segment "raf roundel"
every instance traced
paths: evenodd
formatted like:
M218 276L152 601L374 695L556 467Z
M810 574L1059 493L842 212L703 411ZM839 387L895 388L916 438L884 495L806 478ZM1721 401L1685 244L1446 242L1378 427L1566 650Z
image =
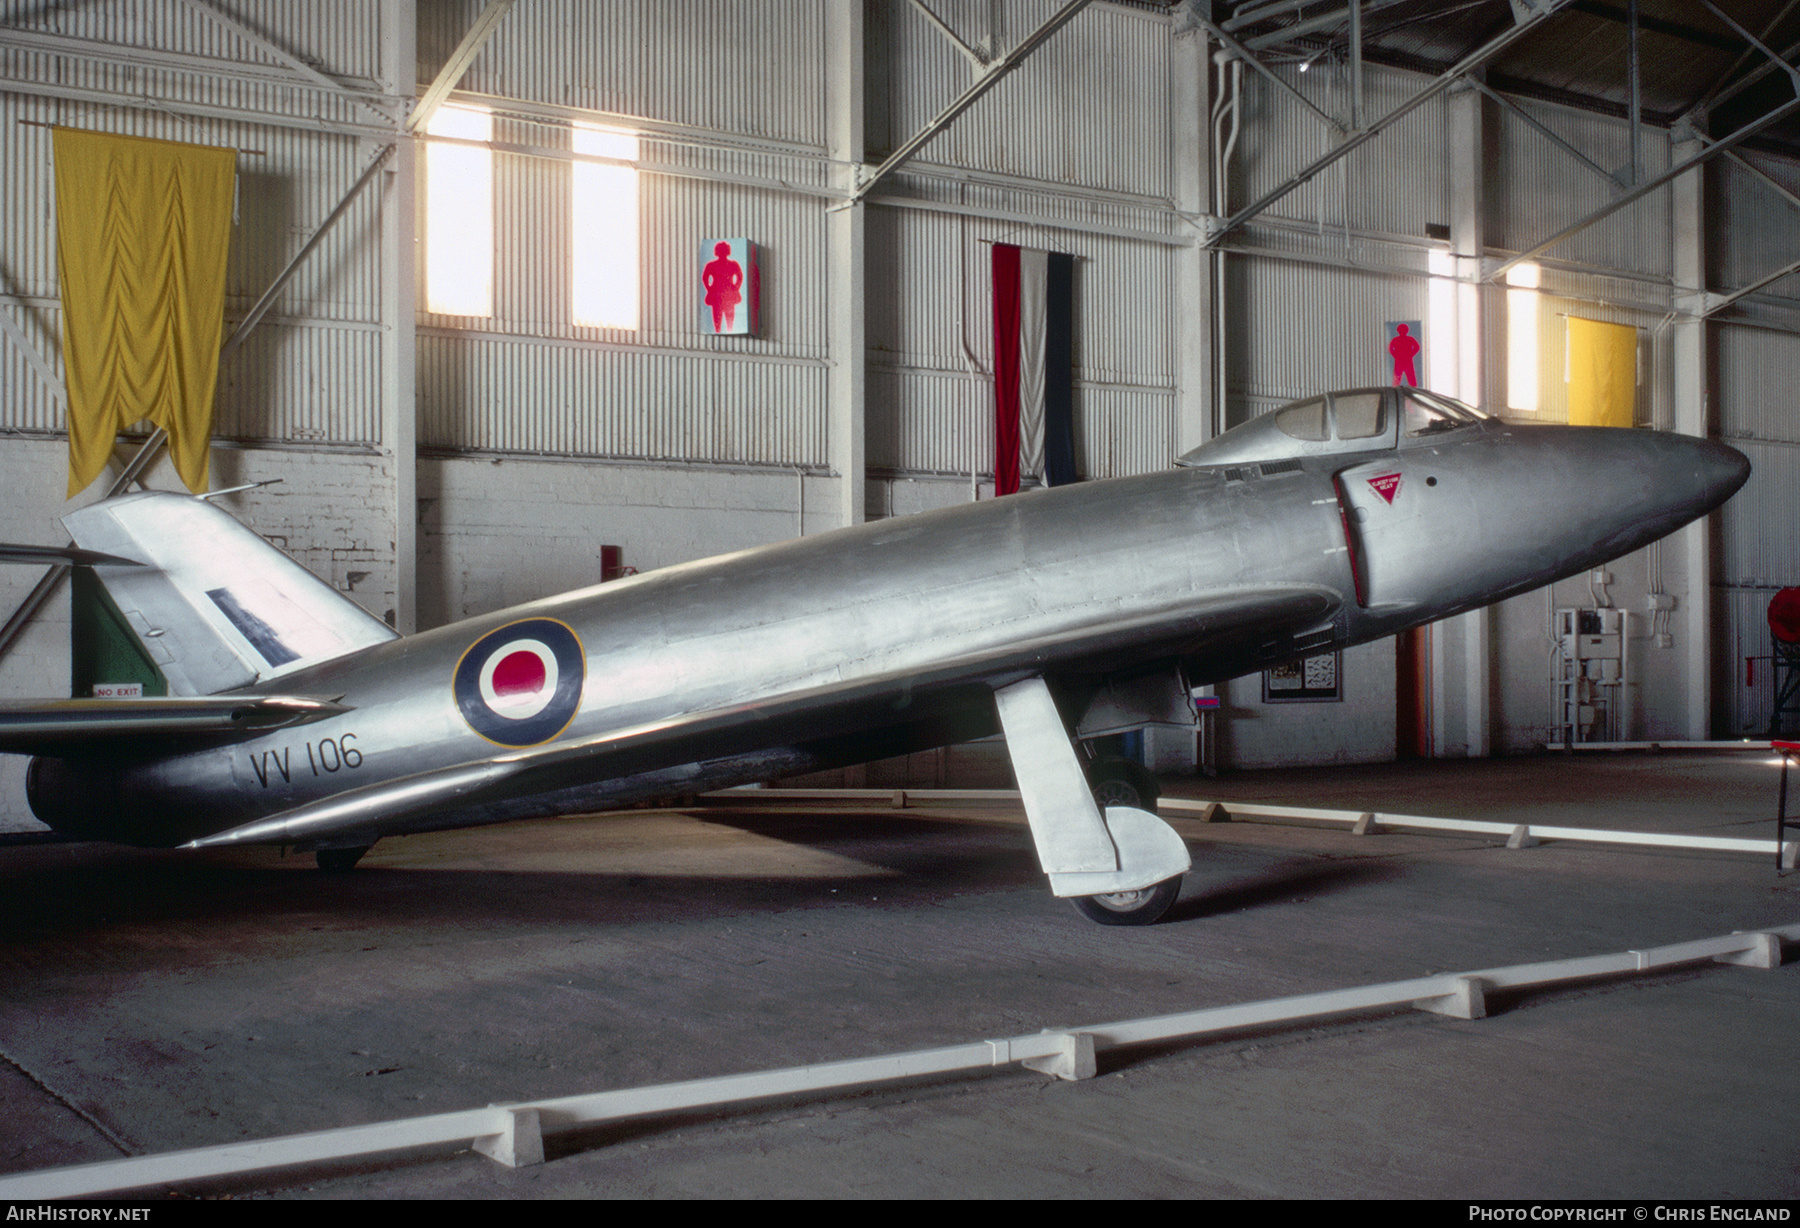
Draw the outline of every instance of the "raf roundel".
M506 625L483 636L464 653L455 671L453 687L457 707L470 727L487 740L509 747L533 746L551 740L566 728L579 706L585 674L585 655L572 629L552 619L530 619Z

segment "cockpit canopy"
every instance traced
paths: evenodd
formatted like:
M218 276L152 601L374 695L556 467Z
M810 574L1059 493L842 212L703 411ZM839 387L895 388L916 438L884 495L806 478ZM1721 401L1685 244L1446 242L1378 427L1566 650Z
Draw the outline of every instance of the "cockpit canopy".
M1181 456L1176 463L1190 468L1392 449L1405 443L1486 422L1489 416L1457 399L1426 390L1404 387L1347 390L1294 402L1247 421Z

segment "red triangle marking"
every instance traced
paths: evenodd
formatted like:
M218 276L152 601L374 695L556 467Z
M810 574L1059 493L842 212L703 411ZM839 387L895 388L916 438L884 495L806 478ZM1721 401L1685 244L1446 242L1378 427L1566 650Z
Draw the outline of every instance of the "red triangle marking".
M1401 485L1402 477L1401 473L1392 473L1368 479L1368 483L1388 504L1392 505Z

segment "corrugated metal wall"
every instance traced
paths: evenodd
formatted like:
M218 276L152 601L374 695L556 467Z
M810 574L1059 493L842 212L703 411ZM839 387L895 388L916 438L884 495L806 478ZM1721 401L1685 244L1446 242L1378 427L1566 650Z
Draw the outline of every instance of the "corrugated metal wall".
M1319 388L1382 380L1381 324L1386 320L1428 318L1425 223L1448 221L1446 99L1440 99L1288 197L1230 239L1225 292L1229 423ZM1772 693L1768 661L1759 661L1747 686L1745 657L1767 657L1766 605L1775 588L1800 582L1800 421L1794 417L1792 389L1800 375L1800 276L1791 274L1711 322L1711 416L1717 431L1751 458L1755 476L1719 516L1713 566L1719 589L1714 656L1721 732L1758 732L1766 726ZM1546 254L1539 302L1540 419L1566 420L1563 347L1569 315L1628 324L1640 329L1642 370L1639 422L1672 425L1669 322L1675 303L1670 195L1661 191L1569 238ZM1621 193L1622 183L1583 164L1517 117L1487 102L1488 159L1483 221L1488 251L1509 254L1535 245ZM1709 290L1729 293L1800 257L1794 222L1800 208L1744 167L1728 159L1709 167L1706 235ZM1230 209L1279 184L1328 147L1327 131L1291 98L1246 73L1244 131L1231 172ZM1517 105L1586 154L1602 171L1625 170L1631 158L1624 121L1524 100ZM1483 286L1489 407L1505 405L1508 321L1505 287ZM1504 644L1495 670L1515 692L1543 671L1536 637L1523 635L1520 659ZM1347 110L1340 79L1277 68L1310 99L1336 116ZM1423 79L1386 71L1370 73L1373 117L1424 83ZM1640 175L1655 176L1672 164L1668 133L1648 127L1640 134ZM1800 163L1760 151L1744 155L1769 177L1800 191Z
M1228 267L1227 302L1234 305L1241 322L1227 332L1227 364L1234 376L1227 420L1233 424L1285 402L1326 389L1391 383L1391 362L1386 352L1386 321L1426 319L1426 279L1376 271L1363 271L1274 258L1233 256Z
M869 228L870 297L869 340L876 378L871 384L868 453L871 468L909 474L966 474L972 462L982 474L992 471L991 383L993 345L989 266L994 241L1076 254L1076 391L1080 472L1089 477L1113 476L1167 466L1174 452L1175 332L1172 248L1156 243L1081 232L1078 223L1060 226L1053 212L1037 227L917 209L885 208L874 211ZM976 208L1022 204L995 188L961 193Z
M417 347L421 445L438 450L819 470L829 465L827 228L826 1L535 0L510 12L462 84L463 96L498 108L497 142L538 151L496 154L496 310L491 320L423 317ZM994 240L1075 253L1079 263L1078 405L1083 472L1098 477L1164 466L1174 448L1178 377L1177 273L1198 232L1173 212L1177 147L1192 137L1171 112L1175 58L1168 15L1104 3L1092 6L877 193L868 220L869 465L880 475L957 475L990 470L988 256ZM49 134L24 119L246 148L228 310L242 312L342 196L378 148L375 104L294 80L277 58L176 0L113 0L25 10L0 48L0 74L36 91L0 93L0 162L8 205L0 222L6 311L57 366ZM1426 226L1448 221L1448 98L1438 98L1232 236L1224 288L1229 420L1324 387L1383 381L1385 321L1427 318ZM378 204L373 194L355 204L222 377L220 434L328 449L380 444ZM1796 580L1800 440L1787 401L1800 358L1790 277L1733 311L1755 322L1714 323L1716 415L1722 431L1752 455L1758 475L1721 520L1718 570L1727 587L1726 640L1740 659L1761 643L1761 587ZM569 125L584 118L641 131L642 327L632 332L574 326L569 317ZM1668 194L1659 192L1558 247L1548 259L1540 308L1540 348L1554 364L1566 312L1640 326L1654 377L1667 381L1660 326L1672 303ZM1490 105L1486 244L1507 252L1534 244L1620 190L1525 124ZM977 72L912 5L895 1L874 16L870 146L890 147L926 124ZM356 91L379 90L381 5L234 0L233 13ZM1742 286L1799 255L1789 204L1739 165L1720 163L1709 196L1711 288ZM1229 172L1233 208L1277 185L1328 147L1334 135L1288 96L1246 73L1242 137ZM762 244L766 326L755 340L702 335L696 289L700 240L744 233ZM933 8L970 41L1005 50L1056 9L1060 0L934 0ZM11 341L0 345L0 430L46 433L61 425L53 391ZM1607 170L1628 162L1624 123L1544 103L1519 104ZM483 7L481 0L420 5L418 71L428 81ZM1330 114L1347 113L1343 68L1325 62L1288 80ZM1377 118L1425 83L1415 74L1370 68L1367 113ZM1504 290L1483 290L1490 353L1505 349ZM1647 176L1670 164L1668 135L1646 128L1640 153ZM1783 183L1800 187L1800 167L1758 152L1746 156ZM130 96L170 99L184 114L101 104ZM1540 417L1561 417L1560 379L1546 377ZM1761 701L1754 692L1733 699L1732 723L1751 723ZM1490 401L1501 399L1503 363L1489 360Z
M643 325L635 335L571 327L567 307L568 166L549 158L498 157L496 315L492 320L428 319L420 344L421 442L430 448L809 467L826 464L824 357L831 323L825 283L825 202L808 190L824 185L823 0L751 6L547 3L514 10L464 81L462 97L489 103L504 115L495 140L538 147L566 145L554 107L603 109L644 134L643 217ZM897 182L897 193L939 202L959 212L877 203L869 220L869 463L874 470L915 476L992 470L983 376L989 360L988 243L999 239L1081 255L1078 372L1084 471L1095 477L1167 464L1174 447L1173 253L1184 240L1169 212L1167 18L1098 5L948 131ZM970 83L974 70L911 5L890 10L886 110L900 135L918 128ZM701 240L740 233L762 244L765 327L759 340L708 337L699 330L698 251ZM480 7L473 3L435 6L421 15L421 76L432 73ZM1005 47L1055 9L1039 3L1001 9ZM993 15L985 4L947 5L941 15L974 39ZM506 100L526 100L541 111L535 119L511 114Z
M96 4L19 5L7 18L7 27L50 33L132 48L153 48L271 68L281 63L264 49L191 6L159 0L112 0ZM379 75L378 5L343 0L238 0L230 9L239 22L338 78L361 78L365 87Z
M1489 246L1509 251L1523 251L1619 196L1621 182L1605 179L1525 123L1507 114L1498 126L1485 238ZM1658 191L1559 244L1547 257L1555 262L1669 277L1670 268L1668 193ZM1606 170L1623 171L1630 163L1629 125L1617 119L1525 99L1516 105ZM1669 168L1669 145L1667 131L1645 126L1641 131L1639 157L1641 178L1649 179Z
M495 155L495 315L486 319L422 316L418 381L421 445L433 449L815 468L827 463L824 362L829 324L825 280L823 104L821 0L782 0L766 5L541 3L515 8L466 76L458 96L496 109L495 142L545 152ZM571 165L552 151L569 148L570 123L579 117L640 133L641 325L636 331L579 326L570 319L571 228L596 222L571 216ZM764 311L759 338L715 337L702 333L698 282L703 240L750 236L760 247ZM421 77L432 75L483 6L448 4L421 9Z
M973 169L1043 182L1167 199L1172 193L1169 148L1169 24L1166 16L1095 4L1043 46L920 154L922 164ZM889 110L893 145L921 129L974 80L975 68L913 6L898 4L889 15ZM1062 0L1016 0L1000 6L981 0L934 1L934 10L969 42L992 31L996 51L1008 50L1061 7Z
M1444 105L1440 97L1403 118L1383 134L1275 204L1264 220L1294 220L1324 230L1347 227L1356 232L1424 237L1426 223L1447 221L1448 197L1442 162L1445 148ZM1240 139L1231 172L1230 205L1234 209L1263 196L1337 144L1339 136L1314 114L1258 76L1247 72L1244 77L1244 129L1249 139ZM1288 67L1280 68L1285 80L1327 114L1348 120L1349 101L1343 66L1321 63L1303 75ZM1365 115L1372 120L1387 114L1418 91L1426 81L1415 74L1369 68L1365 73Z
M1172 215L1169 24L1163 15L1097 5L1082 14L910 162L869 220L869 339L872 360L867 459L874 470L906 475L992 473L990 246L997 241L1076 255L1076 396L1078 468L1086 477L1105 477L1167 466L1175 450L1176 353L1174 266L1195 232ZM869 133L872 146L892 146L922 128L973 81L976 70L914 7L895 4L886 13L886 84L874 110L887 116L887 131ZM1060 7L1048 1L997 6L963 0L934 9L968 41L1004 51Z
M709 132L789 142L824 149L824 0L759 0L754 4L723 4L710 0L533 0L509 13L461 83L466 91L685 125ZM419 5L419 80L429 82L486 5L486 0L455 0Z
M0 50L0 71L29 91L0 94L0 139L5 165L4 290L24 302L6 306L60 376L60 315L57 294L51 137L47 124L238 148L238 213L229 259L226 311L229 330L330 213L374 156L375 146L333 127L374 130L379 112L330 88L293 85L294 73L250 40L185 6L152 0L63 7L22 14ZM214 434L228 438L360 447L378 444L380 270L374 243L379 207L372 191L356 202L303 266L249 342L221 370ZM265 0L236 9L245 23L359 91L378 90L379 9L373 5L333 6ZM12 394L0 406L0 429L42 433L63 429L58 400L9 342L4 357ZM89 102L88 95L166 99L169 110Z
M817 468L827 463L824 363L832 320L825 279L824 0L772 0L754 5L540 0L510 12L462 82L460 96L496 107L496 143L540 152L496 154L495 315L484 320L422 316L418 370L421 445L428 449ZM1096 477L1166 464L1174 445L1173 261L1193 230L1172 217L1167 17L1097 4L930 147L894 190L962 210L952 214L879 203L872 209L870 258L871 320L870 465L897 474L956 474L993 465L984 413L991 346L986 295L988 242L1003 239L1082 255L1079 373L1083 470ZM127 0L34 13L18 24L45 43L4 47L7 68L49 84L159 93L218 119L5 94L8 250L29 262L4 270L26 305L5 307L54 355L57 331L47 132L10 122L27 118L256 149L245 157L228 308L242 312L342 196L380 146L350 133L380 127L368 104L296 84L277 56L173 0ZM353 205L222 374L216 433L249 441L363 447L380 445L378 199L372 191ZM633 332L578 327L569 320L570 163L555 156L579 117L641 130L642 325ZM234 9L245 23L359 91L379 89L379 7L264 1ZM890 6L886 113L901 136L924 123L972 80L974 70L910 4ZM695 286L700 240L739 233L761 244L765 315L758 339L702 335ZM13 345L0 356L15 394L0 411L0 429L51 431L61 426L53 393ZM941 9L966 36L1007 48L1057 7L1047 1L994 7L982 0ZM484 5L470 0L419 6L419 79L432 76ZM346 134L287 126L309 121Z
M1776 589L1800 584L1800 421L1794 416L1794 374L1800 370L1800 335L1726 323L1715 329L1721 434L1750 459L1754 469L1749 485L1721 511L1718 567L1724 604L1721 655L1726 656L1730 732L1760 734L1766 729L1774 696L1771 665L1765 658L1748 667L1746 657L1767 658L1771 651L1766 608Z
M1716 285L1743 287L1800 258L1800 206L1768 182L1770 178L1790 192L1800 194L1800 165L1764 152L1747 152L1714 163L1708 207L1712 223L1708 228L1710 242L1709 261L1715 270ZM1800 299L1800 273L1772 282L1766 293L1789 299Z
M1426 319L1426 226L1448 221L1443 100L1419 108L1379 137L1283 197L1227 240L1224 355L1227 377L1225 424L1233 425L1274 406L1323 389L1389 382L1386 321ZM1310 110L1253 73L1243 74L1241 132L1227 170L1228 192L1223 211L1233 212L1283 184L1336 143L1336 135ZM1326 61L1302 75L1289 65L1277 69L1289 84L1325 113L1347 120L1350 104L1344 67ZM1372 119L1384 115L1420 89L1423 80L1412 74L1371 68L1365 75L1365 114Z
M1447 96L1433 100L1281 200L1227 243L1249 252L1230 256L1226 290L1229 315L1245 322L1227 329L1229 423L1322 387L1385 381L1385 321L1427 318L1426 251L1443 244L1427 239L1427 225L1449 223ZM1567 314L1629 323L1645 329L1646 347L1671 302L1668 195L1656 194L1564 242L1548 254L1539 316L1546 385L1539 418L1564 419L1559 358ZM1488 104L1488 129L1494 146L1483 197L1486 248L1510 253L1533 245L1618 195L1620 184L1600 177L1523 121ZM1230 169L1230 211L1280 185L1331 146L1333 137L1317 116L1265 81L1246 73L1243 86L1245 131ZM1544 103L1522 102L1519 107L1603 166L1628 165L1627 124ZM1505 402L1506 292L1496 285L1481 289L1489 353L1487 402L1497 409ZM1343 68L1324 61L1305 75L1280 67L1288 82L1328 114L1346 118L1349 105ZM1417 74L1372 69L1367 73L1365 115L1378 119L1427 84ZM1645 128L1639 149L1642 174L1650 177L1670 165L1667 133Z

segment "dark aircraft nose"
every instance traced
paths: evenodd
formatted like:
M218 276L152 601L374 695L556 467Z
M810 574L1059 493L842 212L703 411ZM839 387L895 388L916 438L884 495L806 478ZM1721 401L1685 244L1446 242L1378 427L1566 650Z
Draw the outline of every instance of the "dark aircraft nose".
M1703 484L1713 507L1719 506L1746 483L1751 473L1751 466L1747 457L1736 449L1719 442L1708 440L1691 440L1698 445L1693 463L1696 475Z

